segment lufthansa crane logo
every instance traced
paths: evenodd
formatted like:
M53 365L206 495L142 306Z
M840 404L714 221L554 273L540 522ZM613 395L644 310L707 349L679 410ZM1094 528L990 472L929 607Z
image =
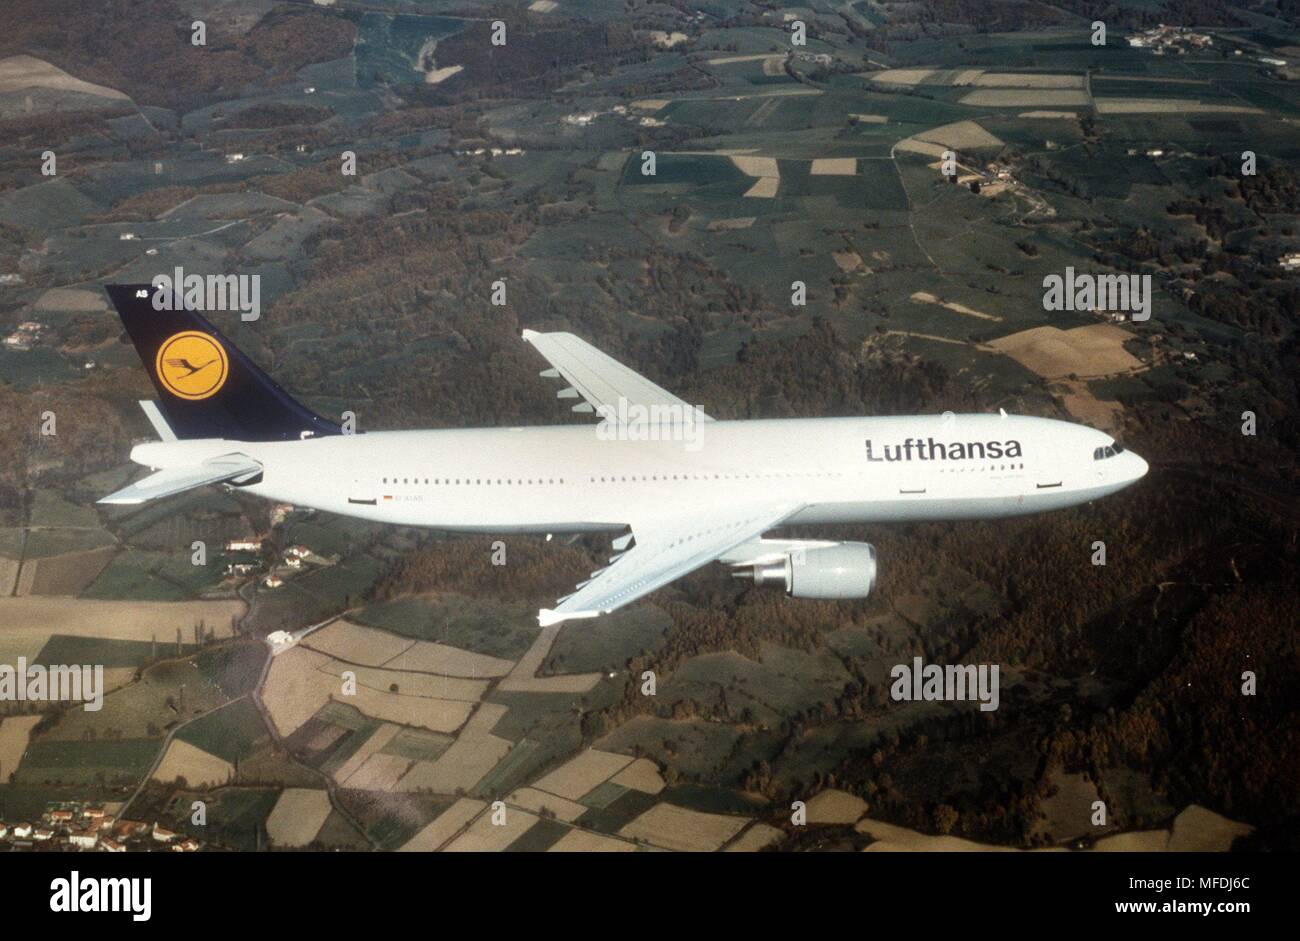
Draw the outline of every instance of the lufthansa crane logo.
M173 335L162 343L156 356L155 371L161 385L177 397L188 400L200 400L208 398L221 389L227 379L229 367L227 355L220 343L210 335L197 331L185 331Z

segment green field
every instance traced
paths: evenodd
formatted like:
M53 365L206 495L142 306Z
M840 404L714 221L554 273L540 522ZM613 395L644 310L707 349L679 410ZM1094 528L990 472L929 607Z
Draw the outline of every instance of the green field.
M448 594L433 598L409 597L367 606L351 618L359 623L384 629L396 634L418 640L434 641L505 659L516 659L528 649L537 633L534 608L520 604L494 603Z
M126 738L116 741L60 741L40 739L30 744L14 779L17 785L75 785L83 787L132 784L139 780L148 769L158 752L159 742L153 739Z
M187 724L177 732L176 738L234 764L254 752L269 739L269 735L258 711L249 699L245 698L230 703Z
M141 667L157 657L175 657L177 648L173 638L161 638L156 646L148 641L129 641L54 634L43 647L36 661L47 665L60 664L97 664L106 668ZM189 656L200 649L190 642L181 646L181 656Z

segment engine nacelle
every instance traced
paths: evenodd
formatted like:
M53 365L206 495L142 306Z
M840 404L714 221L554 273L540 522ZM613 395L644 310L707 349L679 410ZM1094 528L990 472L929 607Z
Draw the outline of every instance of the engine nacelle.
M876 555L873 545L864 543L841 543L831 546L826 546L788 553L779 561L759 564L735 572L736 577L751 578L757 586L773 586L782 588L791 597L815 599L846 599L867 597L874 586L877 572Z

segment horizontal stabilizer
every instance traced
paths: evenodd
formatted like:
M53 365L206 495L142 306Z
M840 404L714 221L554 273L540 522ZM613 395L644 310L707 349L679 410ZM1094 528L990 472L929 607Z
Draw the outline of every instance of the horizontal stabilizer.
M260 463L244 456L236 454L210 460L194 466L162 469L97 501L102 504L133 505L177 494L200 486L251 477L263 470Z
M590 618L598 616L601 612L595 611L583 611L562 613L551 609L540 609L538 613L539 626L545 627L571 619Z

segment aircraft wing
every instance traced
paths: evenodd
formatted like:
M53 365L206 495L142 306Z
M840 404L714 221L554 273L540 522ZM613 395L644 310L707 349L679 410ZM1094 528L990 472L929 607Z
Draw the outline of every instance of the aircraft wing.
M654 518L633 525L631 534L614 540L615 550L623 550L635 539L633 547L614 556L608 566L596 572L572 594L561 599L555 608L539 610L538 619L542 627L569 619L594 617L617 609L691 572L775 526L799 509L801 505L786 503L734 505Z
M571 333L562 332L542 333L525 329L521 334L553 367L540 373L545 378L562 378L569 385L557 395L562 399L581 397L585 401L574 406L573 411L590 412L600 410L602 417L622 423L628 406L672 406L684 415L690 412L694 421L710 421L710 417Z
M183 492L204 485L251 477L262 470L262 464L241 454L232 454L208 460L193 466L163 469L98 500L102 504L137 504Z

